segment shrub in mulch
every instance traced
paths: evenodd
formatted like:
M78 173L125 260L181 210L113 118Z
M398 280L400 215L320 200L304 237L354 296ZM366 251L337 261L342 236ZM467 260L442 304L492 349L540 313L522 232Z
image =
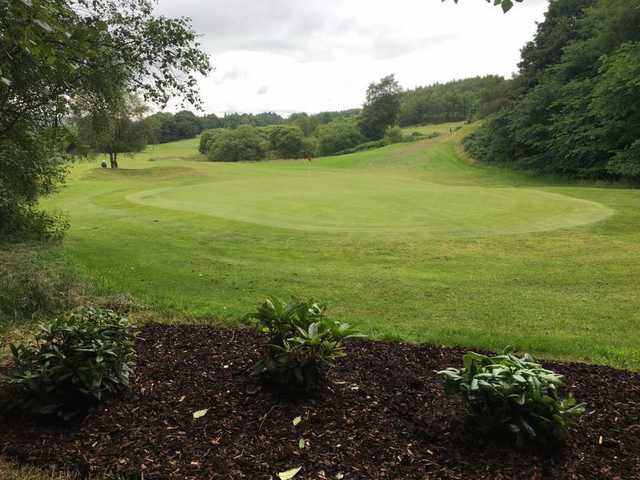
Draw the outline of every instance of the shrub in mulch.
M293 299L288 303L276 298L269 298L253 313L246 316L244 320L250 320L259 333L265 334L266 338L263 357L252 369L252 374L291 394L304 395L318 389L325 378L326 372L335 366L336 360L346 357L344 341L364 337L348 324L332 320L325 315L326 306L311 300L306 301Z
M39 325L32 341L10 345L12 356L12 368L8 370L7 381L11 388L13 398L0 400L0 411L24 410L38 414L55 414L65 419L78 415L90 405L128 388L130 376L135 360L135 340L137 329L127 318L109 310L87 308L78 310L58 319Z
M544 366L566 376L568 391L587 404L587 411L571 426L565 445L550 452L517 448L474 435L464 421L464 406L458 398L446 396L436 371L461 364L463 349L357 340L347 345L348 356L328 374L325 388L312 397L295 401L264 388L246 373L262 355L261 336L250 330L219 329L205 326L171 326L152 324L144 328L137 342L138 362L133 388L122 398L109 400L73 423L44 423L29 417L0 418L0 452L22 462L73 469L85 475L108 471L127 478L168 479L277 479L277 473L301 467L294 479L631 479L640 478L640 374L591 365L548 363Z

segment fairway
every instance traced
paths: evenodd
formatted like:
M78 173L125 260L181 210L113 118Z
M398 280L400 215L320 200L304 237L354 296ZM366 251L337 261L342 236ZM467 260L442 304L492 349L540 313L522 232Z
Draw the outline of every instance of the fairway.
M69 213L72 227L61 249L83 274L107 290L131 293L155 311L235 321L266 296L311 296L327 301L334 316L356 324L372 336L499 349L509 345L552 357L581 359L620 366L640 367L640 336L636 330L640 316L640 212L640 192L631 189L553 182L471 163L458 156L460 138L473 127L449 135L450 124L419 128L426 133L440 131L440 137L355 154L301 161L210 163L197 153L197 140L150 147L144 154L122 159L120 171L96 169L96 162L76 164L67 185L45 205Z

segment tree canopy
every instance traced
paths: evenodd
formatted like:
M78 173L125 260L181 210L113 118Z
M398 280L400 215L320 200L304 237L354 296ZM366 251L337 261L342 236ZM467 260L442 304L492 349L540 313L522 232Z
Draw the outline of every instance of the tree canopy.
M396 123L400 109L401 89L393 74L383 78L377 83L370 84L367 90L365 103L360 118L360 128L363 135L371 140L377 140L383 138L386 129Z
M0 173L0 235L11 234L32 223L28 218L45 218L34 209L38 198L53 191L64 176L66 137L65 118L70 114L74 100L80 97L100 111L120 102L123 94L136 93L146 102L164 105L172 98L179 97L190 103L199 104L196 75L209 73L210 67L208 57L199 47L188 19L180 18L174 19L153 15L153 2L146 0L44 0L16 1L0 0Z
M640 179L639 159L637 155L640 136L640 27L640 0L558 0L551 4L544 23L540 24L535 39L523 49L520 66L519 93L509 104L466 141L467 148L476 157L488 162L502 163L533 170L587 178L617 178Z

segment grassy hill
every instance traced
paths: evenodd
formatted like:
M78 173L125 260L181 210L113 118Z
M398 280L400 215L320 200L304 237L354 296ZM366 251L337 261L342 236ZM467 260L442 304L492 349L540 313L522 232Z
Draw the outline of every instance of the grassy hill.
M421 127L423 132L441 131L439 138L342 156L302 161L273 161L257 163L210 163L198 154L196 140L150 147L144 154L122 159L120 171L97 169L96 162L77 164L63 192L48 200L47 207L69 212L72 226L62 249L87 277L108 289L129 292L158 311L235 320L265 296L311 296L327 301L334 316L356 324L373 336L498 349L508 345L548 356L576 358L620 366L640 367L640 337L636 328L640 317L640 190L591 185L587 186L537 179L465 161L458 153L460 139L472 126L450 135L451 124Z

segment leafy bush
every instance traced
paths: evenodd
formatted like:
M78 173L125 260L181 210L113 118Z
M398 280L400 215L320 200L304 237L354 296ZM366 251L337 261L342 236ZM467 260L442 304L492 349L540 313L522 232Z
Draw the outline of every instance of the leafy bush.
M224 130L225 129L217 128L203 131L200 136L199 147L199 152L204 155L207 155L210 150L212 145Z
M390 144L401 143L403 140L403 133L401 128L397 126L392 126L387 129L385 133L384 140L386 144Z
M305 138L301 129L297 126L283 125L273 126L269 131L269 140L271 148L274 152L276 157L285 159L294 158L302 158L305 147Z
M208 159L216 161L227 161L231 162L261 160L265 158L268 145L258 129L255 127L243 125L235 129L222 129L213 140L209 142Z
M554 444L565 437L568 427L575 418L584 412L584 404L577 404L573 397L562 398L558 390L564 385L564 377L544 368L526 353L522 358L509 353L492 357L470 352L464 356L464 365L463 369L451 368L438 372L444 379L446 392L461 395L475 425L484 433L490 433L514 435L519 445L528 440L544 445Z
M106 396L115 394L128 387L135 358L135 345L136 329L127 318L108 310L85 309L49 323L40 325L33 342L10 346L12 362L7 381L19 391L15 404L8 406L24 408L39 414L57 413L67 418L89 403L100 401Z
M331 320L325 316L325 306L311 300L305 301L293 300L287 303L277 299L267 299L259 308L257 312L247 317L253 319L259 332L267 335L269 339L263 357L252 369L252 374L265 377L287 388L309 390L318 386L326 369L332 367L335 360L346 355L343 341L360 336L349 324Z
M335 121L321 126L318 130L318 145L320 155L330 155L338 153L354 147L362 143L366 140L363 136L355 123L342 121Z
M619 175L633 179L640 179L640 140L637 140L625 149L616 153L608 163L607 169L611 174Z

